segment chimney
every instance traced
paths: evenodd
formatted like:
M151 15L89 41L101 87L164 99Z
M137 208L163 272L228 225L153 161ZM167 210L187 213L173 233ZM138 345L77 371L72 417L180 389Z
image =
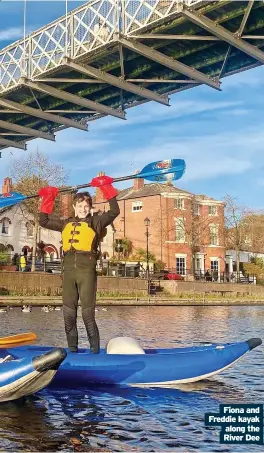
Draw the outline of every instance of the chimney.
M6 177L5 179L4 177L4 182L2 188L2 194L7 194L11 192L12 190L12 178L8 177Z
M98 203L102 203L106 201L103 196L103 194L102 194L100 189L97 186L95 196L95 202ZM97 176L104 176L105 174L105 172L99 172Z
M73 194L69 193L61 193L60 196L60 208L62 217L66 219L72 216L72 208Z
M144 179L142 178L137 178L139 179L134 179L134 183L133 188L135 190L139 190L143 188L144 186ZM137 174L141 171L137 170L136 173Z

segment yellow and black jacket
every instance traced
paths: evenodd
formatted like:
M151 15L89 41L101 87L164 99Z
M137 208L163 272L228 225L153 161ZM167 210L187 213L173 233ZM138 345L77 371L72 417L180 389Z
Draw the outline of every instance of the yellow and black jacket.
M99 215L97 214L92 216L89 214L85 219L69 218L65 220L62 220L55 216L43 213L40 213L39 220L40 227L55 231L60 231L62 234L62 248L64 256L80 254L96 258L97 256L99 244L105 233L105 228L113 222L120 212L116 198L109 200L110 210Z

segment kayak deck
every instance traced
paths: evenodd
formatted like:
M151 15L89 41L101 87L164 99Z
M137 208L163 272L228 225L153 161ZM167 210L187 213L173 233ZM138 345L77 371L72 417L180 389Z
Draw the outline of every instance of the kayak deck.
M77 353L68 352L67 356L57 372L53 382L56 387L86 387L92 385L147 385L151 386L193 382L207 378L221 372L243 357L247 352L261 344L261 339L250 339L250 340L238 343L218 344L166 349L144 349L145 354L107 354L105 349L101 349L101 354L90 354L90 350L82 349ZM47 346L23 346L4 350L15 358L31 357L35 355L40 355L51 349Z

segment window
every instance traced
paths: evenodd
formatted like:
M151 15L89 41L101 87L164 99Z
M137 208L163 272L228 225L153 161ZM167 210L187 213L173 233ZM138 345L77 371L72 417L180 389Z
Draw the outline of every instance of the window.
M219 270L219 261L217 260L211 260L211 271L213 272L217 272L218 274Z
M218 229L218 225L212 225L214 224L210 225L210 245L215 245L215 246L219 245Z
M137 202L132 202L132 212L137 212L142 211L142 202L140 201L135 201Z
M26 225L27 233L27 237L33 237L33 222L31 221L29 222L27 222Z
M175 218L175 241L178 243L184 243L185 241L185 219L183 218Z
M217 214L217 206L213 205L209 205L208 208L209 216L216 216Z
M199 208L200 208L199 204L194 204L194 215L197 216L199 215Z
M175 200L174 198L174 208L176 209L180 209L180 210L184 209L184 199L180 198L176 198Z
M179 257L181 256L177 257L176 258L176 273L180 274L181 275L185 275L186 273L186 258L184 257Z
M2 234L8 234L9 232L9 226L11 222L10 221L8 218L3 218L2 221Z

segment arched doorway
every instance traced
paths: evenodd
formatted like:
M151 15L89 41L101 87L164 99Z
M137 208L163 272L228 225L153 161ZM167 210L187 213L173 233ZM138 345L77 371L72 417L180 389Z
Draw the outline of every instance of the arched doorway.
M49 244L45 245L45 249L44 247L46 261L55 261L53 260L58 259L59 255L57 248L53 245L52 244Z
M29 255L29 254L31 251L31 247L26 245L22 248L22 254L27 255L25 256Z

